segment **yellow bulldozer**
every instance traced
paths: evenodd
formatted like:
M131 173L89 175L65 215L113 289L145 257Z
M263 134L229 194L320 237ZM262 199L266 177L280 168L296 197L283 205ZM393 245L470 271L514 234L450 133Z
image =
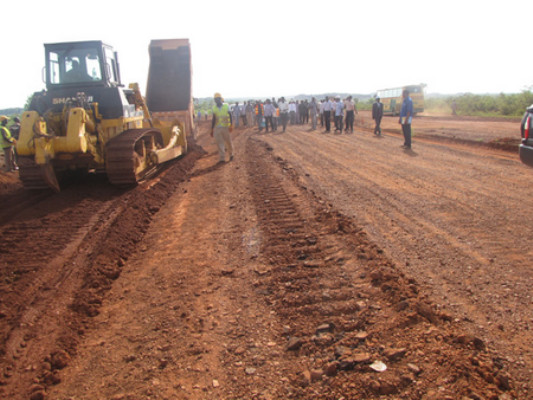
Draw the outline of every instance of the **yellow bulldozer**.
M142 95L137 84L130 84L127 88L122 84L117 54L112 47L100 41L89 41L45 44L45 76L46 90L34 94L28 110L22 114L20 135L16 147L19 158L19 176L25 188L32 189L51 188L60 192L61 177L73 171L90 171L106 173L111 184L122 186L131 186L150 175L161 164L185 154L187 150L187 136L192 135L194 131L192 95L192 75L190 45L187 39L152 40L149 47L150 63L146 99Z

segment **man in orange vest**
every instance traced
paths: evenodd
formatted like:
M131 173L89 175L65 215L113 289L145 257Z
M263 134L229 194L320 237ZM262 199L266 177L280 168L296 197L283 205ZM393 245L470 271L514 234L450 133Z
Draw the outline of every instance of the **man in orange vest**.
M212 120L211 136L215 138L219 153L219 164L225 162L225 152L228 151L230 155L229 161L232 161L234 157L234 150L230 134L233 130L232 123L232 116L228 105L222 101L223 99L220 93L215 93L214 97L215 103L212 110L213 117Z

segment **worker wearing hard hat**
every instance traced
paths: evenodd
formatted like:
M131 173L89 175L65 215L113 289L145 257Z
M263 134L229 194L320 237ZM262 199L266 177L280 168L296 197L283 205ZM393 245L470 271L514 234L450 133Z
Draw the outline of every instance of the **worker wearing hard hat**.
M213 115L212 122L211 135L215 140L217 144L219 152L219 163L225 163L225 152L228 151L230 155L230 161L232 161L234 156L234 150L230 133L232 130L232 116L228 105L224 102L220 93L215 93L214 97L215 103L212 110Z
M5 168L6 172L10 172L12 170L18 170L14 157L14 146L16 141L11 135L10 131L7 127L8 118L2 115L0 118L0 145L4 152L4 156Z

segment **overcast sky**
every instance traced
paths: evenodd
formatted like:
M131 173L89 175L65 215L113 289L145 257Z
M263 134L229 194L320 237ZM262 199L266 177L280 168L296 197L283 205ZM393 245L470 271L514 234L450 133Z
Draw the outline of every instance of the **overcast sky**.
M193 66L193 96L206 97L220 91L225 98L238 97L261 98L332 92L372 93L379 89L417 83L427 83L426 91L449 94L460 92L485 93L517 93L533 85L531 38L531 1L519 0L496 1L450 0L444 2L409 0L335 0L331 1L251 0L218 1L206 0L137 2L116 0L93 0L86 2L58 0L19 2L9 0L2 3L2 55L0 81L0 108L22 107L30 94L43 88L44 43L84 40L103 40L119 51L123 83L139 82L144 94L149 61L148 48L151 39L190 38Z

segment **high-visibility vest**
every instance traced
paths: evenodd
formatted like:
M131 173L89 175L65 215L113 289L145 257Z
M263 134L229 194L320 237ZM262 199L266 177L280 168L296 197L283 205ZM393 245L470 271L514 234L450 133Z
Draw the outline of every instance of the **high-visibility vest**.
M258 115L264 115L264 108L263 104L259 103L261 104L255 106L255 114Z
M4 126L0 126L0 145L1 149L11 147L14 143L10 131Z
M216 119L215 126L228 127L231 125L230 120L229 111L229 107L225 102L220 108L216 105L212 107L213 115Z

